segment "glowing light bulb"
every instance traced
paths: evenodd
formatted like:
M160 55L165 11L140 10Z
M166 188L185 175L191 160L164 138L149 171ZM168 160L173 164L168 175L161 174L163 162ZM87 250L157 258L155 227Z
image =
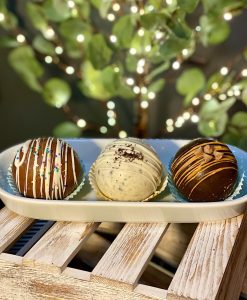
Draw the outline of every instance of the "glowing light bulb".
M148 98L148 99L152 100L155 99L156 95L154 92L148 92L148 96L147 94Z
M115 19L115 15L111 13L110 12L107 16L108 21L113 22Z
M119 135L119 138L126 138L127 136L127 135L126 131L122 130L121 130L118 135Z
M232 97L234 94L235 93L231 90L228 90L227 92L227 96Z
M212 95L207 93L207 94L204 95L204 99L207 101L211 100L212 99Z
M24 43L26 40L25 36L22 34L18 34L16 38L17 42L22 43Z
M158 40L162 38L164 35L164 33L160 31L156 31L155 34L156 39L158 39Z
M133 13L137 13L138 11L138 7L133 5L133 6L130 7L130 11Z
M110 35L110 40L112 43L116 43L117 41L117 37L114 35Z
M117 67L114 67L114 71L115 73L119 73L120 70L119 67L115 66Z
M213 87L211 88L215 90L218 89L219 85L217 82L213 82L215 83L212 83L211 87Z
M182 51L182 55L185 56L187 56L189 54L189 50L187 49L183 49Z
M149 5L147 8L149 12L150 10L150 12L154 10L154 6L153 5Z
M191 121L194 123L198 123L199 121L199 116L194 114L194 115L191 116Z
M48 28L46 28L48 29L43 32L45 33L43 33L45 38L49 39L53 39L55 35L55 31L50 27Z
M110 118L115 118L115 112L112 110L108 110L107 113L107 117Z
M147 92L147 88L145 87L141 87L141 92L142 94L146 94Z
M138 66L136 70L138 74L143 74L144 72L144 68L140 66Z
M145 59L143 58L139 60L137 64L138 66L143 67L145 64Z
M64 50L63 49L61 46L57 46L55 49L55 53L59 55L63 53Z
M107 108L111 110L115 108L115 103L112 101L108 101L107 104Z
M134 85L134 81L135 82L133 78L127 78L126 81L127 84L131 86Z
M75 2L73 0L69 0L67 3L68 7L70 8L74 8L75 6Z
M76 40L80 43L81 43L85 40L85 36L82 34L78 34L76 38Z
M149 105L148 101L144 100L145 101L141 101L140 105L142 109L147 109Z
M170 133L174 131L174 127L172 126L168 126L167 128L167 132L171 132Z
M114 3L112 7L113 11L117 12L118 11L120 10L120 4L118 3Z
M179 69L181 65L180 62L176 61L174 61L172 65L172 67L174 70L178 70Z
M219 99L223 101L227 99L227 96L224 94L220 94L218 97Z
M135 94L139 94L140 92L140 87L138 86L134 86L133 91Z
M45 56L45 58L44 59L47 64L53 63L52 62L53 60L51 56Z
M129 52L131 55L135 55L137 52L138 51L134 48L130 48Z
M137 33L138 33L138 35L142 37L143 35L144 37L144 33L145 33L143 28L140 28Z
M200 104L200 102L199 98L196 97L192 99L192 103L195 107L196 106Z
M243 69L241 73L241 74L243 77L247 77L247 69Z
M195 29L198 33L199 32L201 31L201 27L199 25L195 27Z
M3 22L5 19L5 15L4 14L0 12L0 22Z
M233 16L232 17L232 13L228 12L224 13L223 17L226 21L230 21L231 20Z
M167 5L172 5L173 4L173 0L166 0Z
M175 122L171 119L167 119L166 122L167 127L168 126L172 126L174 123Z
M86 127L86 123L87 124L85 120L83 119L79 119L77 122L77 126L81 128L82 128Z
M223 75L223 76L227 75L229 71L227 67L222 67L220 70L221 75Z
M183 115L184 120L189 120L190 118L190 113L188 112L184 112Z
M145 48L146 53L147 52L150 52L152 48L151 45L147 45Z
M108 124L111 126L115 126L116 125L116 121L115 118L109 118L108 120Z
M242 95L241 94L240 90L234 90L233 94L234 92L234 96L238 97L238 96Z
M75 71L74 67L70 66L67 66L65 70L65 71L68 75L72 75Z
M101 126L100 128L100 132L103 134L107 133L108 130L106 126Z

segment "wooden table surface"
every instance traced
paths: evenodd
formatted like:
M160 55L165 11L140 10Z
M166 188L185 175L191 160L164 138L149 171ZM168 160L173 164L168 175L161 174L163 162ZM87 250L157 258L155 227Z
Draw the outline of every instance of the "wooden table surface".
M122 299L200 299L211 300L218 299L231 300L238 299L241 289L247 294L247 288L244 282L247 259L247 225L246 214L234 218L216 222L200 223L197 228L171 283L167 290L146 285L140 284L139 280L162 237L166 234L169 224L165 223L126 223L122 229L95 267L92 272L88 272L68 267L69 263L82 248L85 243L98 227L100 223L88 223L56 222L23 257L9 254L3 252L35 221L28 218L17 215L6 208L1 208L0 216L0 299L28 299L71 299L75 300L100 299Z

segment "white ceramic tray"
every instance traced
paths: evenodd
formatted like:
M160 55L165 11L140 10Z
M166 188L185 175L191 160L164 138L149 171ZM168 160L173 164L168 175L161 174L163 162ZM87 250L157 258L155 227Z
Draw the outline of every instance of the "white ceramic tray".
M17 195L11 190L7 181L7 170L13 159L17 149L22 145L17 145L5 151L0 154L0 197L6 206L11 210L21 215L32 218L50 220L77 221L90 221L131 222L171 222L188 223L217 220L234 217L242 213L247 207L247 191L242 192L239 198L231 201L198 203L176 202L167 189L160 197L149 202L127 202L101 201L97 199L87 180L81 192L72 200L40 200L27 198ZM87 174L91 165L105 145L113 140L109 139L72 139L68 141L83 160ZM156 150L164 165L168 166L171 159L179 148L189 141L181 140L147 140ZM243 151L239 150L243 159L243 164L247 165L247 154ZM242 188L245 190L246 186Z

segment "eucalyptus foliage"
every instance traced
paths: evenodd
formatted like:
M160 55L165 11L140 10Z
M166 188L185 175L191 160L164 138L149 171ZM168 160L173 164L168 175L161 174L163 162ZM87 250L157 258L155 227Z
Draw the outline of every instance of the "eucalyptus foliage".
M150 92L157 94L165 87L165 77L174 59L183 62L192 57L199 44L207 47L224 42L228 38L230 31L229 23L223 17L224 12L229 12L236 16L246 7L246 0L176 0L168 1L158 0L136 1L137 11L131 11L132 1L121 1L121 10L115 14L116 18L115 22L109 22L109 13L112 13L112 1L100 0L74 0L74 7L69 7L68 1L62 0L25 1L24 9L27 20L26 28L32 27L27 39L21 43L16 41L16 34L21 27L11 5L5 0L0 0L0 12L4 14L5 18L0 24L7 33L0 37L0 46L10 47L9 62L30 88L43 95L44 101L49 105L60 108L67 104L72 96L71 88L64 78L64 68L68 65L72 65L75 69L75 73L72 78L81 93L95 101L106 101L115 97L136 101L149 100L148 96ZM229 118L229 109L236 104L236 96L222 102L214 95L209 102L203 102L199 109L200 122L198 127L201 134L206 136L221 137L227 142L240 143L245 148L247 144L247 112L238 112ZM194 96L201 96L209 90L212 82L218 82L220 91L228 90L227 81L218 71L208 80L199 68L194 67L185 69L176 80L176 90L184 99L184 107L189 107ZM60 66L63 73L56 78L48 78L44 59L47 55L51 56L53 62ZM75 136L80 135L80 130L70 122L66 122L56 127L55 134L62 136L63 132L67 135ZM128 77L133 78L140 87L147 87L145 93L137 94L133 91L133 87L125 83ZM247 106L247 82L243 80L238 83L241 87L241 95L240 99ZM193 12L200 16L197 23L201 26L199 31L189 24L188 20ZM143 72L137 73L139 60L144 58L145 64ZM63 47L65 52L57 54L56 49L57 45ZM138 122L141 123L142 116L139 109ZM182 54L184 49L187 49L186 55ZM56 36L52 35L51 27ZM115 40L111 41L112 35ZM141 35L139 29L143 30Z

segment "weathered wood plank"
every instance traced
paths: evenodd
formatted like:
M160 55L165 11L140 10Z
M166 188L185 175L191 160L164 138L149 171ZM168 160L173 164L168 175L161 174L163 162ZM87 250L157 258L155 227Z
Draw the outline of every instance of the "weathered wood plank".
M74 256L79 250L81 246L94 231L99 224L95 223L56 222L46 233L27 253L23 258L23 264L51 270L55 272L61 272L67 265L71 261Z
M137 285L136 289L133 291L124 290L114 286L109 286L95 282L88 281L89 276L85 275L86 272L68 268L60 274L50 273L44 270L22 265L21 257L11 255L3 254L0 257L0 295L4 295L3 299L14 300L34 300L48 299L79 300L147 300L166 300L166 291L151 287L141 285ZM71 276L75 272L75 279Z
M218 300L229 300L238 299L242 288L246 273L247 267L247 212L243 217L242 221L232 252L225 272L222 279L216 298Z
M21 216L18 215L14 213L5 207L0 210L0 253L3 251L10 245L32 224L34 220Z
M178 269L174 277L168 290L167 299L196 299L211 300L215 299L232 250L236 239L243 216L239 216L234 218L216 222L200 223L193 237ZM228 298L233 300L234 298Z
M118 235L108 250L94 269L92 273L91 280L106 284L121 285L128 289L133 289L137 281L141 275L151 256L157 244L168 227L168 223L137 224L127 223Z

